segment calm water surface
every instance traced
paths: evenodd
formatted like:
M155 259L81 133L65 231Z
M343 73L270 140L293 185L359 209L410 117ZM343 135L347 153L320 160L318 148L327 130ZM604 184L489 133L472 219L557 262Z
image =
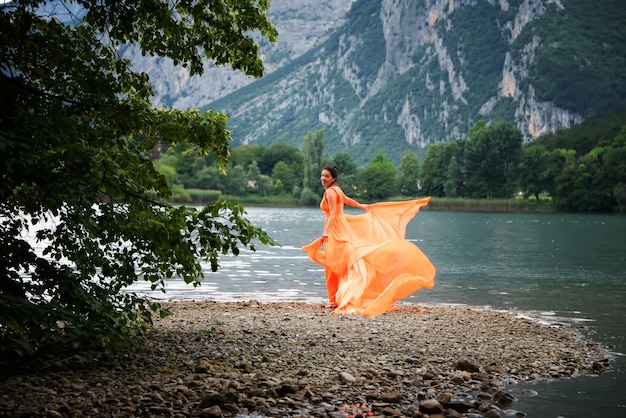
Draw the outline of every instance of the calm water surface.
M438 270L434 289L421 291L405 299L405 303L471 306L492 309L512 310L542 320L562 322L582 328L587 337L609 346L617 353L626 353L626 216L506 213L442 212L423 210L412 220L407 229L407 239L419 246L430 258ZM223 269L212 273L207 266L203 286L194 289L178 280L169 281L166 293L150 292L148 284L138 283L133 290L161 299L190 299L282 301L293 300L321 302L326 298L322 269L308 260L300 248L320 235L324 216L319 209L247 207L248 218L279 242L281 247L258 247L257 252L244 252L237 257L229 257L222 260ZM513 407L528 413L528 417L626 417L626 359L618 354L611 371L599 377L586 376L558 382L530 386L540 395L530 398L521 396L522 385L509 388L520 400Z

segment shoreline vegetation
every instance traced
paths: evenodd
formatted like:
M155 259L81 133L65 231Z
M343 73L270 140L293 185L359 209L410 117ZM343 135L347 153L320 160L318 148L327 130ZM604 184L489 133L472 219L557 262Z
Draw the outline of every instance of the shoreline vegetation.
M60 357L49 355L17 365L11 374L0 380L0 417L114 416L119 417L385 417L477 417L526 416L525 412L514 410L518 398L538 395L531 389L514 391L517 384L551 381L601 373L611 366L611 353L601 345L587 338L581 328L558 323L544 324L510 312L485 311L467 307L431 307L398 304L397 310L373 318L351 315L335 315L319 304L299 302L257 302L176 301L162 303L174 313L157 321L141 350L123 352L115 355L92 352Z
M433 197L428 206L424 207L423 210L460 211L523 212L535 212L550 213L555 211L549 198L541 198L538 202L534 197L526 199L521 198L501 199L477 199L455 198L441 198ZM187 204L202 205L218 198L246 205L285 207L303 207L296 198L288 195L270 196L249 195L243 196L224 195L217 191L195 189L190 191L190 199L175 199L176 204ZM389 201L400 200L407 200L415 197L398 196L385 200Z

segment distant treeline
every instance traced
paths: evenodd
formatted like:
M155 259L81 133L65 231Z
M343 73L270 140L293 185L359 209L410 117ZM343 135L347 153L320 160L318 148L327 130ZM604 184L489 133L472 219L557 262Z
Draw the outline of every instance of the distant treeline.
M433 145L428 151L420 175L422 190L425 194L442 197L487 198L509 198L517 194L526 198L533 196L536 202L546 201L542 197L548 197L556 211L591 212L626 212L626 109L601 119L591 120L567 130L545 136L532 143L521 146L521 137L513 126L507 123L498 123L488 126L480 122L469 131L468 139Z
M254 144L233 148L227 173L220 172L213 156L201 156L183 145L165 150L153 163L164 176L174 193L172 199L177 202L192 202L201 203L225 197L248 203L283 205L317 205L323 192L318 173L325 164L339 167L341 185L350 195L365 201L373 201L429 195L434 197L433 208L473 209L482 207L486 210L527 210L529 200L531 207L541 206L560 211L591 212L626 212L626 109L601 119L591 120L568 130L542 137L530 144L524 144L520 130L508 122L498 122L489 125L481 121L471 128L466 139L436 144L430 147L422 164L412 151L403 154L399 168L380 150L365 167L357 167L348 152L337 152L331 157L324 152L326 144L323 131L311 132L304 137L299 148L280 141L269 146ZM482 200L491 200L490 204L474 203Z

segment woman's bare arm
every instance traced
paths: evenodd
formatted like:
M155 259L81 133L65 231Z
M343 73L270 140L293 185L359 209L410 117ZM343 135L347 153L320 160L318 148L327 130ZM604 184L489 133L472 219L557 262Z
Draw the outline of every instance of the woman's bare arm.
M341 192L344 203L350 206L359 208L367 211L368 205L362 204L344 194L342 190Z

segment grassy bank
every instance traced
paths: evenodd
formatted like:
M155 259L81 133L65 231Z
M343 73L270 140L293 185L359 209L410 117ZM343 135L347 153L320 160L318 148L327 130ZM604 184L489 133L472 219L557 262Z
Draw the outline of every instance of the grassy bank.
M453 198L433 198L429 204L428 209L435 210L473 211L508 212L553 212L551 202L541 201L539 202L533 199L475 199Z

